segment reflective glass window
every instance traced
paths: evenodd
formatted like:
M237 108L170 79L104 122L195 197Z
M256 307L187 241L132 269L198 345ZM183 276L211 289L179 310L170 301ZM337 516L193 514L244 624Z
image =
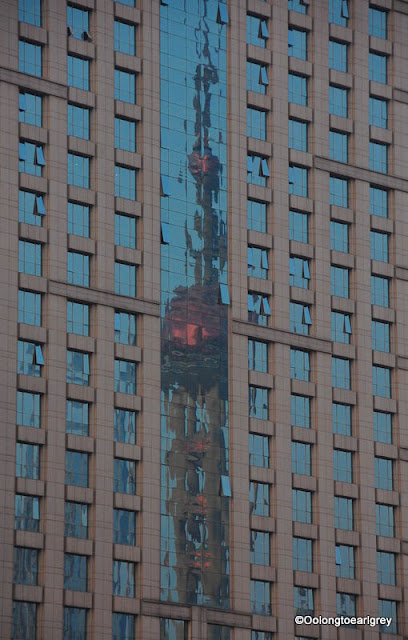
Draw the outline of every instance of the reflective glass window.
M118 117L115 117L115 148L122 149L126 151L135 152L136 150L136 123L133 121Z
M392 414L387 412L382 412L374 411L373 414L374 440L377 442L381 442L391 444L393 440L392 437Z
M389 307L389 279L379 276L371 276L371 304L379 305L380 306Z
M72 333L87 336L89 335L89 306L90 305L67 300L67 333Z
M89 92L89 73L90 61L80 57L68 54L67 58L68 86L78 88Z
M266 566L270 566L270 534L266 532L260 531L251 530L250 535L250 560L251 564L256 564Z
M308 32L293 28L288 28L288 54L289 56L305 60L307 59L307 33Z
M90 118L90 109L72 104L68 104L68 135L84 139L89 140Z
M302 14L306 14L307 10L307 8L306 3L305 3L301 0L288 0L288 10L292 10Z
M291 426L296 426L304 428L310 428L311 424L310 398L306 396L297 395L291 394Z
M43 172L43 168L45 165L43 146L28 142L20 141L19 146L19 172L41 177Z
M16 477L19 477L38 480L40 475L40 449L38 445L34 445L17 442L16 445Z
M293 537L293 570L298 571L312 572L313 570L312 540L298 537Z
M387 12L383 10L373 7L369 7L369 35L384 39L388 38L387 37Z
M312 522L312 493L309 491L305 491L297 489L292 489L292 520L297 522L310 523Z
M376 534L387 537L394 537L395 533L394 512L394 507L389 505L381 504L376 504Z
M345 593L336 593L337 615L339 616L352 617L356 617L356 596L351 594Z
M391 369L385 367L373 366L373 395L389 398L391 397Z
M68 202L68 233L85 237L89 237L90 233L90 206L72 202Z
M119 69L115 69L114 80L115 88L115 92L114 96L116 100L120 100L124 102L135 104L136 100L136 75L133 73L125 71Z
M42 97L28 92L20 91L19 96L19 121L36 126L41 127L42 125Z
M266 94L266 89L268 85L268 74L267 67L255 62L247 61L247 90L252 91L263 94Z
M378 583L381 584L392 585L396 585L396 571L395 554L393 553L381 551L377 551L377 569Z
M308 214L295 211L289 211L289 239L304 243L308 243Z
M348 14L348 0L329 0L329 23L332 23L343 26L347 26Z
M349 298L349 275L350 269L331 265L331 295L345 298Z
M119 52L134 56L135 54L136 41L135 40L135 26L115 19L114 24L114 50Z
M64 553L64 589L85 592L87 589L87 557L82 555Z
M354 529L353 506L353 499L335 496L334 501L335 528L352 531Z
M267 373L268 369L268 345L267 343L252 339L248 338L248 369L251 370L263 372Z
M136 442L136 413L135 411L120 409L114 409L114 440L117 442L123 442L133 444Z
M83 386L89 386L90 370L90 358L88 353L78 352L80 351L67 350L67 383L77 384Z
M35 532L39 532L40 514L40 507L39 498L29 495L15 494L15 529L19 530Z
M67 276L68 283L86 287L89 287L90 267L90 256L85 254L80 253L73 251L68 251Z
M335 131L330 131L329 142L329 155L331 159L341 162L348 163L348 134Z
M270 508L269 485L264 483L256 482L250 482L249 494L250 506L250 515L270 516Z
M376 231L371 231L370 234L371 256L370 254L371 259L372 259L384 262L388 262L389 256L389 236L388 234Z
M375 488L389 490L393 490L393 461L390 459L375 457L374 461L375 477Z
M332 386L336 388L351 389L351 361L347 359L335 357L332 357Z
M75 502L65 502L65 525L64 536L85 539L88 537L88 506L89 505Z
M330 176L330 204L341 207L346 208L348 207L348 180L336 177L337 176Z
M268 322L268 318L271 314L268 296L256 293L250 292L248 294L248 321L262 326L267 326Z
M85 33L89 32L89 11L85 9L72 6L68 4L67 9L67 26L70 31L69 35L77 39L83 39Z
M269 468L269 437L257 434L251 433L249 435L249 464L258 467Z
M41 306L42 298L41 294L23 290L18 290L18 322L21 323L37 326L41 326Z
M137 266L125 263L115 262L115 293L126 296L132 297L136 297L136 267Z
M379 624L379 632L386 634L398 634L397 601L379 599L378 602L378 616L385 618L391 618L391 622L388 627L387 624Z
M348 89L339 87L338 86L330 85L329 88L329 113L335 115L346 118L348 117Z
M351 483L353 481L352 464L352 452L336 449L334 449L333 453L334 475L334 479L335 481Z
M251 15L247 15L247 44L250 44L264 48L266 47L266 41L269 36L267 24L267 21L256 16Z
M289 102L306 106L308 101L307 81L307 77L298 75L293 73L289 73L288 76L288 100Z
M268 261L268 250L257 247L252 246L248 246L248 250L247 254L248 258L248 273L247 271L249 277L255 277L263 279L267 279L268 275L268 270L269 266Z
M187 624L184 620L180 620L167 618L160 618L160 640L185 640L187 633Z
M113 560L113 596L135 597L135 567L134 563L125 561Z
M289 121L289 147L294 149L307 152L308 147L308 127L307 123L297 120L291 118Z
M114 461L114 491L120 493L131 494L135 494L136 490L136 461L130 460L115 458Z
M20 340L18 342L17 365L17 373L19 374L28 375L36 377L41 377L41 368L44 364L42 349L41 345L26 341Z
M88 487L88 454L83 452L67 450L66 455L65 484L84 487Z
M290 276L290 286L298 287L304 289L308 289L310 280L310 273L309 260L304 258L294 257L296 256L290 256L290 264L289 268Z
M387 128L388 116L388 104L387 100L376 98L370 96L369 101L369 124L382 128Z
M247 155L247 182L250 184L255 184L261 186L266 186L266 181L270 174L269 172L268 161L267 159L257 155Z
M348 45L334 40L329 40L329 68L334 69L340 71L347 72L348 68Z
M72 607L64 607L64 631L63 640L86 640L86 620L87 610L82 608Z
M17 425L21 425L36 428L40 427L41 410L40 403L40 393L35 393L23 391L17 391Z
M251 385L249 387L249 417L254 418L265 420L268 420L269 406L269 402L268 389Z
M332 407L333 411L333 433L341 435L352 436L352 419L351 406L334 402Z
M308 172L307 168L302 167L293 165L289 165L289 194L298 195L304 197L308 197Z
M350 315L339 312L335 312L331 311L331 325L332 323L331 337L332 341L339 342L345 344L350 344L351 328L351 324Z
M306 381L310 381L310 356L309 352L297 349L291 348L290 355L291 353L291 378Z
M66 403L66 432L71 433L76 435L87 436L89 435L89 403L75 400L70 400L68 399Z
M370 186L370 214L379 216L384 218L388 218L388 191L377 187Z
M40 27L41 25L41 0L18 0L18 21L23 22L30 24Z
M348 253L349 249L349 224L339 222L332 220L330 223L330 249L338 251Z
M136 200L136 170L131 168L115 165L115 196L124 198L132 200Z
M369 80L385 84L387 83L387 55L377 53L369 52Z
M123 344L136 345L136 315L134 314L119 311L115 311L115 316L114 320L115 324L114 331L115 329L115 342Z
M354 551L354 547L347 545L336 545L335 554L336 552L336 576L341 578L354 579L355 577L355 566Z
M131 545L135 545L136 537L136 525L135 512L122 509L114 509L113 528L113 542L118 544Z
M120 246L128 247L134 249L136 248L136 219L132 217L121 214L115 213L115 245Z
M309 335L309 330L312 322L311 321L310 310L309 306L300 303L290 302L290 330L296 333L305 335Z
M72 185L83 188L89 189L90 185L90 158L72 153L68 153L68 185Z
M133 614L119 613L112 613L112 640L134 640L135 632L135 617Z
M313 589L299 586L294 586L294 609L296 615L309 615L313 614L314 610L314 598Z
M371 170L376 171L382 173L388 173L388 146L389 145L370 141L369 146L369 166Z
M115 359L114 382L114 388L115 392L134 394L136 393L136 362L132 362L125 360Z
M37 606L34 602L13 601L12 620L12 625L11 636L13 640L17 640L21 639L28 640L36 640L36 622Z
M372 349L385 352L390 352L390 324L379 321L372 320Z
M19 190L19 222L23 222L37 226L42 226L42 219L45 214L45 210L43 196L30 191Z
M250 137L262 140L266 140L266 112L252 107L247 107L247 136Z
M263 203L251 200L248 200L247 204L248 210L248 228L253 230L265 233L267 228L266 215L266 210L267 206L266 203Z
M306 443L298 442L292 442L292 473L311 476L311 445Z
M270 582L263 581L259 580L251 580L251 612L255 614L271 616L271 601Z
M20 39L19 42L19 71L33 76L42 77L42 46L40 45L25 41Z

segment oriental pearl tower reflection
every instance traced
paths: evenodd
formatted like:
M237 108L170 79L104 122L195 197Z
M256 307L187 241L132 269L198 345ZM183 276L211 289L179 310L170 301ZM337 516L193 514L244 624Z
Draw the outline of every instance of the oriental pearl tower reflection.
M200 26L196 29L198 60L193 78L194 86L193 106L195 114L193 148L186 158L186 187L194 192L195 203L188 202L184 229L186 270L192 286L176 286L166 302L162 319L162 379L161 383L162 397L162 599L189 604L205 604L215 607L229 607L229 501L221 492L221 476L228 476L228 307L219 303L220 274L225 274L227 268L226 211L222 211L219 198L223 167L210 142L219 148L224 145L222 132L211 125L212 98L216 101L219 91L219 75L211 60L207 20L205 15L197 18ZM206 14L207 0L201 2Z

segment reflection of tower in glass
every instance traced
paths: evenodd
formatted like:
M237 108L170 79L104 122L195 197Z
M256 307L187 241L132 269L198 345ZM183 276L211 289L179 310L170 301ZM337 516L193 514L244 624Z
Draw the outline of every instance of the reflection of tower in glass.
M219 195L222 166L218 156L213 150L225 145L225 132L212 125L212 103L220 93L219 75L211 60L212 54L219 56L219 50L214 45L215 37L220 41L226 38L220 35L221 27L216 22L216 3L211 0L199 0L195 29L196 45L195 74L185 74L187 87L193 88L194 140L192 151L186 157L186 183L195 193L195 204L187 201L185 225L185 269L191 286L175 286L166 299L162 321L162 555L162 599L222 607L228 607L229 581L228 577L229 517L228 499L221 496L220 485L221 475L228 475L228 360L227 307L219 304L219 284L227 265L225 210L223 219ZM221 115L218 105L217 120L225 125L226 113ZM200 242L193 243L191 231L198 235ZM190 21L192 16L190 4L186 2ZM168 247L170 263L172 246ZM172 88L169 82L170 100Z

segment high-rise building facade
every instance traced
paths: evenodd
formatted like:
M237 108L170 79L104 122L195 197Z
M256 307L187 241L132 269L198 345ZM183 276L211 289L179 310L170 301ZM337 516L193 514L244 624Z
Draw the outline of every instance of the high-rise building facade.
M402 0L4 0L0 2L1 411L0 636L2 640L377 640L408 638L408 86L408 1ZM306 624L314 616L389 619L378 623Z

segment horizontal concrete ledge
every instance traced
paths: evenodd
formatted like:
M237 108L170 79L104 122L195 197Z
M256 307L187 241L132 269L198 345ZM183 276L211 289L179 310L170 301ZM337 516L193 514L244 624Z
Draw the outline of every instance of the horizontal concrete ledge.
M48 293L65 297L74 298L80 301L117 308L153 316L160 316L160 304L152 301L144 300L140 298L131 298L93 288L87 288L61 282L49 280Z
M191 611L195 608L184 605L164 603L154 600L144 599L140 601L140 611L141 615L155 617L161 617L173 619L191 620L193 616ZM200 607L200 614L208 623L225 625L239 628L250 629L253 621L250 614L236 612L229 610L220 610L204 607Z
M407 104L408 104L408 92L403 90L394 88L393 93L393 100Z
M0 67L0 81L16 85L21 88L35 91L41 94L48 95L64 99L68 98L67 86L44 79L33 76L4 67Z
M330 354L332 350L332 345L331 341L309 336L305 336L287 331L268 327L264 327L250 323L238 320L233 320L233 325L232 329L234 333L273 342L289 345L309 350L318 351Z
M369 182L385 188L398 190L404 192L408 192L408 180L388 174L383 174L349 164L337 162L324 157L314 156L314 168L329 172L335 174L343 176L347 178Z

